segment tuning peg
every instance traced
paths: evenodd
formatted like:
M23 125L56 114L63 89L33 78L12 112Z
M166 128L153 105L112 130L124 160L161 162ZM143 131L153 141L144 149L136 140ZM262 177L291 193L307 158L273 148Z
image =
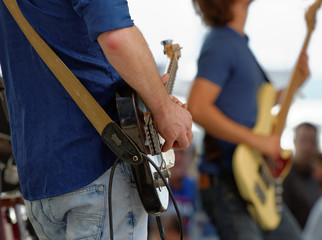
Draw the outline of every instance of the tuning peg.
M161 40L161 44L164 46L169 45L167 44L172 44L173 40L169 39L167 39L162 41Z
M164 47L164 50L163 51L165 55L167 52L166 46L169 45L171 45L173 41L173 40L168 39L166 40L161 41L161 43Z

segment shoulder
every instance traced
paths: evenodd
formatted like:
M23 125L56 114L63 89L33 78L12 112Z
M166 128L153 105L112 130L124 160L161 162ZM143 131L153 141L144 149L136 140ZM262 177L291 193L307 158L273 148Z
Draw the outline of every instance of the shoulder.
M202 52L211 51L215 51L219 53L224 53L231 52L233 45L233 39L229 37L229 34L227 33L227 29L224 27L220 28L211 28L207 35L206 35L202 48Z

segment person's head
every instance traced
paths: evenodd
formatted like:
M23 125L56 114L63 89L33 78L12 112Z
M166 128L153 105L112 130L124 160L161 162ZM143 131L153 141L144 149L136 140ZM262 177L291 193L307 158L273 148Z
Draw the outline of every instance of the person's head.
M316 155L313 166L313 175L316 180L318 183L322 191L322 154L320 153Z
M305 122L298 125L295 129L294 145L295 147L295 161L300 164L302 165L306 165L308 166L312 164L312 162L318 151L318 147L317 132L318 132L317 127L310 123Z
M221 27L226 25L234 19L234 7L238 5L248 7L248 5L254 0L192 0L193 4L194 7L196 11L202 18L206 25L218 27Z

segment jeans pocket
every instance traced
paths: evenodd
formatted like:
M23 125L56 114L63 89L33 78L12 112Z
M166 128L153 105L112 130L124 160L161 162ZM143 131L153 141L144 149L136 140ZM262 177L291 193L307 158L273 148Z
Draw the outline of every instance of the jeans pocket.
M48 209L53 220L58 222L62 221L65 222L67 227L66 232L66 239L74 240L79 239L99 239L103 228L106 210L106 199L105 186L100 184L96 185L90 185L83 188L61 196L48 199Z

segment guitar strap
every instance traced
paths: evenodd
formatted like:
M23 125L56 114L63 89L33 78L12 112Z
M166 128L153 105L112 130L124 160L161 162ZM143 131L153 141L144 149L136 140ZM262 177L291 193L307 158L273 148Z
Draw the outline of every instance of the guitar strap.
M25 18L20 10L16 0L2 0L20 28L35 50L55 76L60 82L72 98L92 124L101 136L106 145L121 159L132 164L139 164L142 162L143 156L135 144L111 118L106 113L102 108L76 77L34 29Z
M270 83L270 81L267 75L257 60L253 53L251 53L253 57L255 62L259 68L262 74L263 74L264 80L268 83Z

